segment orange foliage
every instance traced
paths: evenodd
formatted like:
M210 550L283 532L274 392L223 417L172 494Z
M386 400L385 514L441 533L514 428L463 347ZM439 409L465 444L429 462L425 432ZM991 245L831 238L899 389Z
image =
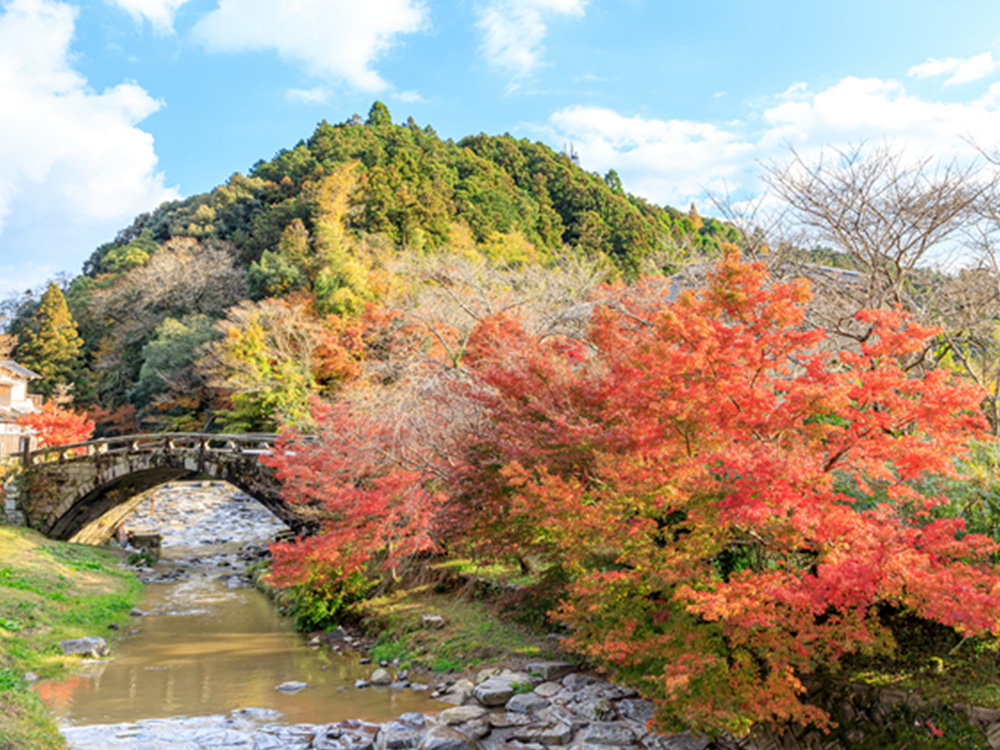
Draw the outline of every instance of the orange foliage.
M28 429L36 436L38 449L52 447L88 441L93 435L95 423L85 415L61 407L50 401L45 403L40 412L24 415L17 420L18 426Z
M462 539L491 556L530 557L563 568L572 580L556 616L573 627L570 645L655 699L659 726L742 733L757 721L826 722L823 710L801 703L804 676L834 666L845 653L890 650L891 637L876 617L879 608L892 607L952 627L962 635L996 632L1000 576L990 560L998 545L984 537L964 533L962 520L942 518L933 479L955 476L955 459L983 430L978 391L941 370L908 369L934 334L897 311L865 311L858 316L871 332L858 350L824 354L824 332L804 327L807 283L773 281L760 264L744 264L730 251L700 291L672 295L660 281L606 289L595 303L587 341L534 337L510 313L484 319L468 338L460 368L427 396L465 416L418 425L395 414L359 413L341 405L316 415L325 431L314 444L291 438L274 460L290 496L325 511L324 534L302 546L277 549L278 570L290 581L300 580L317 561L357 570L375 555L390 560Z

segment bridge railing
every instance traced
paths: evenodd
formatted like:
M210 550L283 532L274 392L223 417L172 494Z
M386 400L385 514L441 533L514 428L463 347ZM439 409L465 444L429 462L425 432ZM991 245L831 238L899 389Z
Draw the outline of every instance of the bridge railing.
M279 436L273 433L245 433L229 434L207 433L150 433L111 437L23 452L21 462L24 469L36 463L47 462L63 463L68 460L92 457L100 455L160 452L164 453L179 452L267 454Z

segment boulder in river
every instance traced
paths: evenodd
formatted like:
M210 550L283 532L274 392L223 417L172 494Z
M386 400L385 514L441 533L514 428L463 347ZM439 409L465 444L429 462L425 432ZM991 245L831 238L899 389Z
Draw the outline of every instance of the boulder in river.
M77 655L88 656L94 658L108 656L110 652L108 647L103 638L93 636L61 641L59 644L65 655Z
M281 692L291 694L296 693L308 687L308 684L304 682L292 681L288 681L277 686L275 689Z
M374 671L369 680L372 685L383 686L390 685L393 681L392 675L387 669L379 668Z

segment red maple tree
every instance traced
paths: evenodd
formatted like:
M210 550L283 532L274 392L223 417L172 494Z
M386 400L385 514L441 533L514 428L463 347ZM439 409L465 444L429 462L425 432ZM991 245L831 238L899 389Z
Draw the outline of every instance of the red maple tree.
M435 534L439 511L444 498L437 486L437 477L431 464L408 434L413 429L403 414L395 421L384 410L376 413L344 402L333 405L316 400L312 414L319 428L316 434L304 435L290 429L280 436L273 455L261 461L275 468L283 486L283 498L300 508L301 514L318 532L296 542L273 545L272 578L277 585L294 585L307 580L331 587L368 568L373 561L392 573L409 557L437 549Z
M985 537L965 533L961 519L942 518L932 479L955 476L955 460L982 431L978 390L939 370L914 367L933 332L896 311L867 311L858 316L870 333L860 348L840 350L805 322L808 284L772 280L761 265L744 263L730 250L700 290L673 293L661 279L605 289L595 299L587 340L534 336L510 313L484 319L468 339L459 369L437 380L426 398L465 412L436 426L345 404L317 407L322 433L315 441L289 435L273 459L291 500L316 509L321 535L276 549L276 574L286 582L303 581L321 565L337 574L432 549L446 536L487 553L560 568L571 580L555 616L573 627L570 644L655 700L659 727L743 733L756 721L826 722L824 711L801 701L805 676L834 666L847 653L891 650L891 635L876 616L883 607L906 611L969 635L996 631L1000 576L989 558L998 546Z
M88 441L93 435L95 424L86 414L80 414L72 410L59 406L54 402L50 401L43 404L41 411L27 414L18 418L17 423L21 428L29 430L37 439L37 448L53 447Z

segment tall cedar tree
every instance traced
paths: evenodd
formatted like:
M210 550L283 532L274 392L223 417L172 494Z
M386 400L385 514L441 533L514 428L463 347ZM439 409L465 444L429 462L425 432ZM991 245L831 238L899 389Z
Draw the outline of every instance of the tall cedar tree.
M31 384L32 390L47 399L51 398L58 386L72 386L79 372L80 364L80 353L83 342L78 332L78 327L69 310L63 293L55 282L50 282L29 325L24 331L16 353L19 363L42 376Z

